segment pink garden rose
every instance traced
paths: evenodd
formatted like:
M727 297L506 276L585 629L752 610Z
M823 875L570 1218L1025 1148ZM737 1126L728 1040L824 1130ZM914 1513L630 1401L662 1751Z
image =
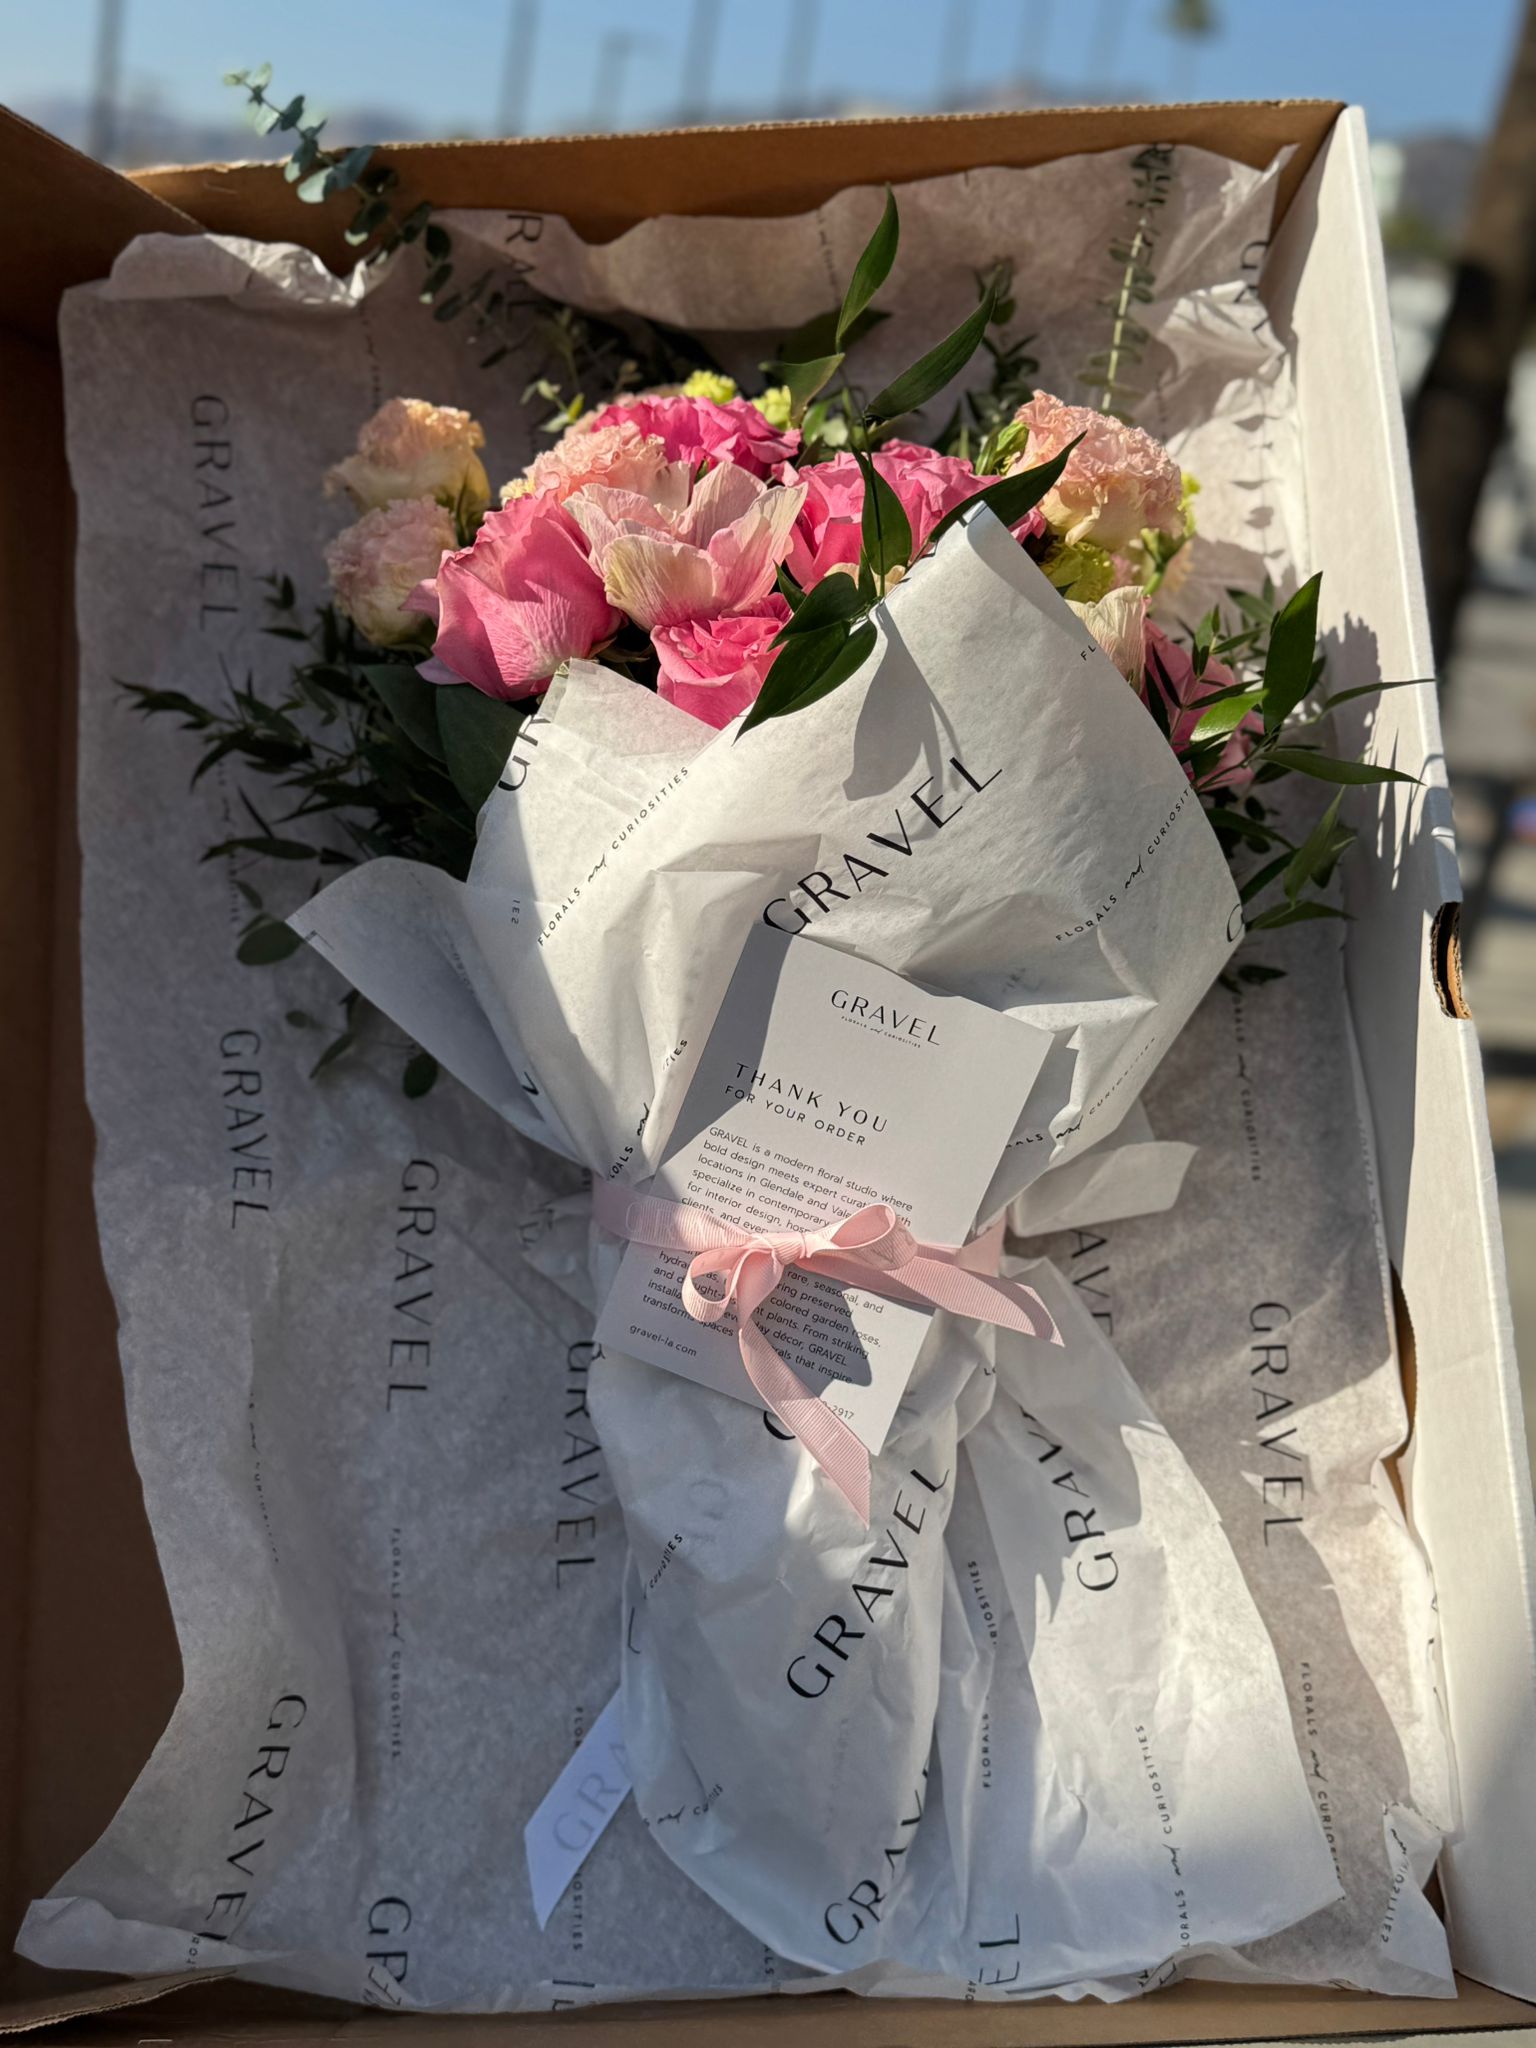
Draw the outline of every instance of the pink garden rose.
M569 428L553 446L537 455L524 472L525 485L534 492L551 494L561 501L591 482L634 491L680 508L687 501L693 465L669 459L661 436L646 433L633 417L618 417L611 425Z
M1170 713L1170 740L1176 749L1186 744L1197 724L1208 697L1235 684L1237 679L1229 667L1217 660L1208 660L1203 674L1197 681L1191 654L1150 619L1145 627L1145 672L1142 695L1156 688ZM1250 783L1253 772L1246 759L1263 731L1263 719L1256 711L1248 714L1231 736L1206 787L1240 790Z
M765 478L799 451L801 436L795 428L775 428L757 407L739 398L720 403L705 397L680 394L645 394L609 405L593 415L584 430L590 434L627 421L636 425L643 435L660 437L667 459L686 462L693 472L705 461L731 464Z
M419 585L406 607L438 618L433 659L422 671L436 681L465 680L494 698L512 699L544 689L562 661L587 656L619 629L622 619L606 600L580 530L552 496L525 496L487 514L472 545L444 558L435 579Z
M585 534L608 601L648 630L757 609L774 585L776 569L788 550L792 528L805 496L805 486L770 486L741 468L722 462L700 478L681 511L635 492L589 484L566 501L565 510Z
M859 559L864 491L863 475L854 457L845 451L800 473L808 495L796 528L787 566L802 588L810 588L833 569L854 567ZM896 493L911 526L915 553L924 545L941 518L995 481L977 475L969 463L914 444L896 441L887 443L873 454L874 468Z
M406 608L412 593L422 581L435 575L443 555L456 547L457 533L452 514L433 498L399 499L370 510L326 546L325 561L338 606L375 644L386 646L420 639L423 630L420 618Z
M1183 480L1178 462L1149 434L1090 408L1070 406L1041 390L1015 414L1015 421L1029 428L1026 447L1009 463L1009 473L1038 466L1058 455L1077 435L1083 435L1055 488L1043 498L1041 508L1050 527L1068 542L1090 541L1112 552L1129 545L1147 527L1175 537L1184 531Z
M755 700L778 652L771 645L791 614L784 598L774 591L751 612L660 627L652 637L661 667L657 693L665 700L714 728L722 728Z

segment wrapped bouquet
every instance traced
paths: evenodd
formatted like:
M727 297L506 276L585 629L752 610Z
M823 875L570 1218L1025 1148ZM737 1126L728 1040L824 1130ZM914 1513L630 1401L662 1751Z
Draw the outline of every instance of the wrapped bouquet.
M774 1984L969 1996L1134 1995L1183 1972L1445 1989L1444 1939L1421 1891L1436 1853L1438 1747L1422 1726L1422 1673L1398 1689L1391 1726L1415 1725L1413 1784L1393 1783L1368 1742L1351 1763L1348 1828L1308 1782L1288 1604L1231 1529L1200 1423L1172 1432L1077 1259L1123 1222L1164 1248L1221 1221L1189 1195L1183 1099L1212 1099L1211 1005L1336 1013L1336 964L1308 941L1336 920L1344 786L1396 775L1333 752L1314 579L1278 545L1234 580L1233 468L1244 403L1281 374L1270 345L1228 319L1230 252L1270 189L1197 167L1177 202L1153 150L1077 168L1086 210L1129 203L1136 216L1100 352L1070 282L1082 235L1039 253L1038 300L1059 334L1023 333L1037 279L1004 230L1020 194L988 193L979 228L1005 253L968 273L974 304L935 341L921 264L901 293L895 196L844 195L861 232L840 303L766 339L750 287L727 319L687 311L685 290L625 296L623 262L571 244L542 280L567 367L523 390L554 418L516 473L470 407L393 396L327 456L329 598L308 609L309 571L273 580L267 623L287 672L216 696L155 675L123 678L142 710L175 713L198 734L197 782L221 791L210 859L228 874L240 962L308 978L284 1014L297 1043L316 1030L312 947L346 978L343 1027L310 1059L317 1117L382 1048L415 1108L368 1097L405 1168L402 1284L432 1270L443 1166L408 1134L444 1069L511 1127L503 1156L476 1123L492 1240L521 1238L517 1298L564 1355L554 1583L592 1568L611 1497L624 1550L586 1617L575 1758L563 1759L556 1624L513 1603L503 1620L537 1649L507 1720L550 1727L517 1750L518 1936L487 1963L481 1934L440 1963L426 2003L525 2003L550 1983L552 1925L604 1885L641 1899L669 1868L714 1904L705 1930L645 1965L616 1933L587 1992L751 1987L757 1954ZM1195 1385L1235 1350L1266 1452L1287 1432L1290 1306L1257 1290L1246 1328L1212 1342L1200 1322L1201 1273L1147 1255L1134 1306ZM128 1817L135 1850L33 1912L35 1953L160 1968L183 1935L123 1871L164 1862L151 1818ZM1323 1160L1338 1256L1318 1305L1390 1360L1368 1159ZM350 1988L322 1941L286 1934L307 1893L296 1875L282 1905L241 1896L200 1932L238 1963L321 1989ZM389 1407L433 1387L422 1285L390 1340ZM1391 1561L1399 1615L1428 1589L1390 1502L1348 1512ZM1133 421L1128 365L1160 350L1163 437ZM1278 1529L1307 1478L1265 1466L1247 1480ZM1146 223L1172 205L1183 291L1153 271ZM1079 404L1037 384L1034 351L1086 364ZM219 251L280 304L296 289L262 254ZM930 253L955 199L940 180L911 207ZM503 1317L516 1402L549 1393L527 1362ZM415 2002L400 1945L368 1994ZM680 249L651 251L664 280L705 246L679 223ZM784 233L799 291L816 288L802 233ZM1371 1946L1385 1894L1407 1902L1392 1941ZM1396 1670L1396 1625L1374 1611L1365 1631ZM353 1801L369 1864L374 1788ZM1318 1456L1340 1414L1319 1394ZM1178 1072L1171 1124L1152 1097ZM711 235L713 290L732 259Z

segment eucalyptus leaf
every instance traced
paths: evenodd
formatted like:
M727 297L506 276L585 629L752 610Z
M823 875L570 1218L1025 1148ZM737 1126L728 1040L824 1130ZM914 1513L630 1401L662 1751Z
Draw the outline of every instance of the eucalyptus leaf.
M1246 926L1249 931L1272 930L1296 923L1326 919L1348 919L1348 913L1329 905L1313 901L1275 907L1261 914Z
M1304 889L1312 882L1324 883L1341 854L1354 840L1355 834L1337 823L1344 792L1341 788L1322 814L1308 836L1290 857L1285 870L1285 893L1290 902L1298 901Z
M774 644L780 646L798 636L823 630L840 622L850 622L867 608L854 577L840 572L828 574L799 600L790 619L781 628Z
M356 1040L356 1033L349 1029L343 1031L326 1046L310 1070L310 1078L314 1079L352 1047Z
M445 762L445 750L438 723L437 697L442 686L429 682L404 663L372 663L362 667L360 671L395 723L405 735L434 760Z
M1202 713L1190 737L1194 744L1220 736L1231 735L1253 711L1262 707L1262 691L1244 690L1233 693L1219 692L1220 701L1212 702Z
M980 344L992 317L995 300L995 287L989 284L978 306L959 327L871 399L864 415L871 423L889 420L921 407L947 385L962 370Z
M1274 747L1265 749L1260 757L1266 765L1301 773L1326 782L1353 785L1375 784L1385 782L1418 783L1421 778L1405 772L1360 761L1345 761L1303 748Z
M842 342L837 339L841 308L831 308L810 318L779 340L775 356L779 362L804 361L849 349L889 316L872 308L865 309L844 331Z
M878 588L893 570L906 568L910 563L913 545L910 523L896 492L882 475L869 455L859 450L855 455L865 483L861 523L861 558L869 567Z
M1287 867L1292 857L1289 853L1283 853L1266 863L1244 882L1240 890L1240 901L1246 904L1264 891Z
M437 722L444 762L454 786L470 810L477 814L503 773L523 717L509 705L491 697L468 684L458 685L435 685Z
M1280 730L1306 695L1312 683L1317 634L1317 617L1321 572L1308 580L1275 616L1265 661L1263 678L1265 726L1270 733Z
M899 222L897 206L891 188L887 186L882 217L855 265L838 315L834 338L836 349L843 349L851 329L890 274L899 245Z
M772 373L776 380L786 386L790 395L791 419L796 424L800 423L809 404L830 380L844 361L843 353L839 352L803 361L785 361L772 366Z
M930 544L941 538L945 532L978 503L986 504L1003 523L1011 528L1024 518L1057 483L1080 437L1045 464L998 479L984 490L950 510L936 525L929 537Z
M407 1062L402 1077L402 1090L409 1099L418 1099L426 1095L438 1080L440 1070L438 1061L429 1053L418 1049Z
M738 739L758 724L803 708L845 682L862 664L878 637L874 625L867 621L854 628L844 621L798 637L780 651L758 696L737 731Z
M253 965L275 964L296 952L303 943L298 933L289 926L273 919L258 924L244 936L236 950L236 957L242 964Z

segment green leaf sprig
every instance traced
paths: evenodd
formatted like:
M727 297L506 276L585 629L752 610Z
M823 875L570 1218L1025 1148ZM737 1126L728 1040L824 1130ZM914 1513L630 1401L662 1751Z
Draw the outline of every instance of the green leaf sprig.
M862 404L846 390L843 419L864 483L860 552L854 575L830 574L806 594L781 570L778 586L791 605L791 617L772 644L779 650L765 683L737 730L737 738L769 720L790 715L818 701L857 673L877 643L871 608L913 565L914 539L905 509L874 461L880 435L904 414L919 409L946 387L976 354L996 316L1000 279L983 280L977 306L951 333ZM813 401L845 364L848 347L876 312L872 302L891 273L899 248L899 213L894 195L888 187L882 215L858 259L836 316L811 323L786 344L771 371L790 388L794 421L806 424ZM1072 450L1037 468L1000 478L942 519L924 546L930 546L976 502L986 503L1005 523L1016 524L1056 483Z

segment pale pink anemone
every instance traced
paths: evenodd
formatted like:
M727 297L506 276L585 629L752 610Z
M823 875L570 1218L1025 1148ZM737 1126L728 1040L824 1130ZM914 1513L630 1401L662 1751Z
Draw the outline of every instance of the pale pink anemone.
M743 469L722 462L702 477L681 510L636 493L591 484L566 501L565 511L576 521L590 544L592 562L608 601L648 630L755 608L773 587L776 570L788 550L792 526L805 498L805 486L769 486Z
M1176 536L1185 530L1182 472L1173 457L1150 434L1092 409L1068 405L1041 390L1015 414L1015 421L1029 428L1026 447L1010 461L1009 472L1038 467L1082 436L1056 485L1040 503L1049 526L1067 542L1090 541L1114 553L1135 540L1145 528Z
M439 682L466 681L493 698L512 699L543 690L562 662L589 655L622 624L589 560L583 534L553 496L526 496L486 515L473 544L443 558L435 578L421 583L406 602L406 608L438 619L432 660L422 666L422 673Z
M1187 649L1169 637L1155 622L1148 619L1145 630L1145 669L1142 696L1156 688L1169 714L1171 744L1177 749L1188 742L1210 697L1234 685L1237 679L1230 668L1219 660L1208 660L1202 676L1196 679L1192 657ZM1248 786L1254 772L1246 760L1264 727L1260 714L1251 711L1232 735L1211 771L1201 778L1205 787L1237 790Z
M862 471L852 454L841 453L800 473L808 495L796 526L788 562L789 571L803 588L810 588L831 571L855 568L860 555L864 486ZM872 456L877 473L893 488L911 526L914 555L925 545L938 523L951 511L988 487L996 479L978 476L969 463L915 444L898 441L887 443ZM1013 529L1020 540L1044 529L1044 522L1034 510Z
M786 601L775 591L763 598L753 611L659 627L652 637L660 665L658 692L662 698L718 730L754 702L779 651L772 644L791 614Z
M682 505L687 501L692 465L669 459L662 437L645 432L633 417L619 417L611 425L569 428L553 446L537 455L524 472L525 485L533 492L551 494L561 502L586 485L595 483L639 492L659 501Z
M763 478L772 475L798 452L802 437L796 428L775 428L757 407L739 398L723 402L681 394L645 394L605 406L575 431L595 433L628 420L645 435L659 437L668 460L685 462L695 471L703 462L728 463Z

